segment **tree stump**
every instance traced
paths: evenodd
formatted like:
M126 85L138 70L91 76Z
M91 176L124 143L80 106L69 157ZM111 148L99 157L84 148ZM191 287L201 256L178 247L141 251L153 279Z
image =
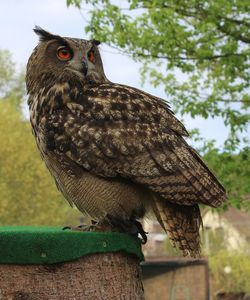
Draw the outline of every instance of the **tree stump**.
M56 228L0 227L0 300L52 300L56 299L75 300L103 299L107 300L120 299L140 300L144 298L141 278L140 261L143 257L140 248L140 243L132 237L118 233L91 233L68 231L66 232Z

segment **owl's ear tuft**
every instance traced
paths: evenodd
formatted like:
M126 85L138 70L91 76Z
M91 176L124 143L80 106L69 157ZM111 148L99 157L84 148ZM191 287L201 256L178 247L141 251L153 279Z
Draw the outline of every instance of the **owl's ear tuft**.
M102 43L98 40L93 39L92 42L93 44L97 46L101 44Z
M32 30L39 36L39 40L42 42L43 42L55 39L59 40L63 40L63 38L59 37L61 36L51 34L51 33L46 31L40 27L38 26L34 26L36 27Z

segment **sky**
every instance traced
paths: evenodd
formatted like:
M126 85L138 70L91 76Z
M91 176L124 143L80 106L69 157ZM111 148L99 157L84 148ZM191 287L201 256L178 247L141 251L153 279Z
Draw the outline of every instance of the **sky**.
M45 0L41 1L23 0L10 0L6 1L0 0L0 49L8 49L12 53L14 61L21 67L25 67L28 59L33 49L38 42L38 38L32 30L36 24L53 33L60 35L87 39L88 37L83 30L87 23L88 15L86 10L80 12L76 7L66 7L66 0ZM141 86L140 74L139 72L140 64L135 62L129 57L117 53L112 49L102 44L100 48L106 75L111 81L136 87L167 100L171 104L171 99L166 99L163 87L154 88L148 82ZM217 118L204 120L203 118L198 118L192 119L189 115L182 118L187 129L190 130L194 128L198 128L204 138L216 140L216 145L220 147L227 136L228 132L221 119Z

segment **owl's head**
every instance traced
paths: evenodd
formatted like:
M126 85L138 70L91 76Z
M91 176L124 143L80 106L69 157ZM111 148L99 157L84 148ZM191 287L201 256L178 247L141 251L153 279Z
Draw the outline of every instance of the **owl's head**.
M98 49L99 41L95 40L88 40L73 38L63 37L49 33L36 25L34 31L39 37L39 43L33 52L29 59L27 66L26 80L28 93L33 89L42 88L40 87L50 85L59 81L70 79L80 80L84 82L103 82L108 81L104 73L101 57Z

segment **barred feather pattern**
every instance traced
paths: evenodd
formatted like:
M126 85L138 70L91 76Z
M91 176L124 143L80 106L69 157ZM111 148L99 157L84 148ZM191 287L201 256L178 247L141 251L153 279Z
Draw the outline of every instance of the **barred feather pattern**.
M198 205L189 206L181 205L177 205L163 200L155 196L153 209L158 220L162 227L168 235L170 241L174 247L180 249L184 256L189 255L193 257L200 257L201 247L199 231L202 224L202 218L201 220L200 210Z

